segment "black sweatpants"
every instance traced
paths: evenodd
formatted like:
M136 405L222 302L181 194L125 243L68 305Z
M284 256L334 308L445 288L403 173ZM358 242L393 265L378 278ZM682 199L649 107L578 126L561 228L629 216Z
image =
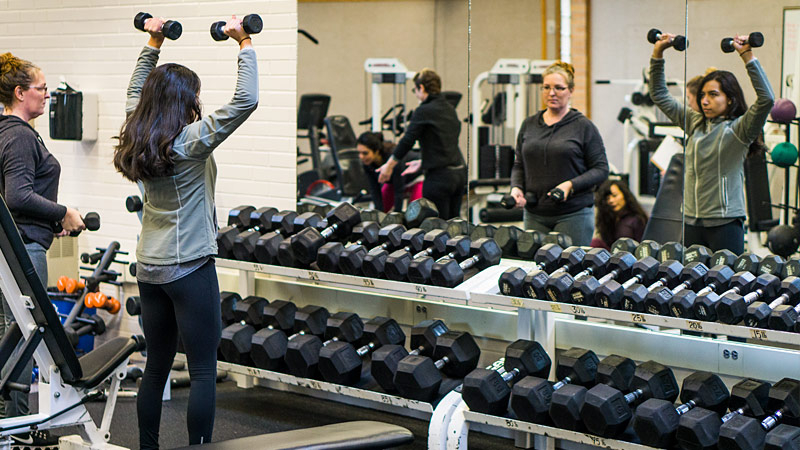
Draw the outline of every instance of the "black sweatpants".
M739 255L744 252L744 228L742 220L737 219L723 225L714 227L705 227L686 224L684 228L684 245L687 247L694 244L704 245L714 252L724 249L728 249L735 254Z
M439 217L446 220L460 215L461 202L466 188L467 176L467 170L465 166L460 168L439 168L426 171L423 186L423 196L433 202L436 206L439 213Z
M221 335L221 317L219 287L214 261L210 260L191 274L170 283L157 285L139 282L142 311L142 324L147 346L147 361L137 400L137 411L141 449L157 449L161 414L163 392L177 349L178 336L182 340L186 353L191 383L187 415L187 423L190 445L211 442L215 413L216 377L217 350Z

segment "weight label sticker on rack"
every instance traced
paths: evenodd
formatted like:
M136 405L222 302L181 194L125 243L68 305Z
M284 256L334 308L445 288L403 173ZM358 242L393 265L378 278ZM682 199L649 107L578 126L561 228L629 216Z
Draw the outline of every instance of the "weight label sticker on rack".
M636 313L632 313L634 314L631 314L631 321L637 323L645 323L647 322L645 316L641 314Z
M551 303L550 306L550 307L553 312L560 313L562 312L562 309L560 305L555 303Z
M687 320L686 322L687 326L688 329L694 331L703 331L703 329L702 322L696 321Z
M423 294L427 293L427 290L425 286L421 285L415 285L415 289L417 293L421 293Z
M362 281L364 286L367 287L374 288L375 286L375 281L369 278L363 278Z
M523 307L524 303L524 302L522 299L518 298L513 298L513 297L509 300L511 301L511 305L515 307Z
M506 423L506 427L509 428L514 429L518 429L519 427L519 423L515 420L510 419L506 419L505 421Z
M607 446L603 438L599 437L595 435L588 434L584 435L590 440L591 440L593 445L601 447L607 447Z
M318 281L320 280L319 275L317 272L313 271L308 271L308 280L313 281Z
M752 329L750 329L751 338L764 341L769 341L768 334L766 330Z
M572 311L572 314L577 315L585 316L586 314L586 310L580 306L572 305L570 307Z

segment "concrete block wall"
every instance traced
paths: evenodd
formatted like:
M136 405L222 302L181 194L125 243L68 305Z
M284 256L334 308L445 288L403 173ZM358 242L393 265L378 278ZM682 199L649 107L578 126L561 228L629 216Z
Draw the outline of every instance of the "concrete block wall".
M210 112L231 99L235 87L238 47L234 41L215 42L209 35L210 23L238 14L258 13L264 21L264 31L252 37L259 61L260 102L257 111L214 153L219 169L216 198L219 222L224 224L229 209L240 204L293 208L295 203L297 4L295 0L240 1L130 0L0 0L0 48L35 63L43 70L50 90L56 89L62 76L75 90L98 94L98 139L94 142L57 141L50 139L47 112L35 121L35 127L62 166L59 202L84 212L97 211L103 223L99 232L81 234L79 241L79 252L89 252L116 239L133 260L139 225L137 218L125 210L124 201L128 195L138 194L138 189L115 171L112 164L113 147L123 121L126 88L137 57L148 36L133 27L133 17L140 11L181 21L184 34L176 41L166 41L162 48L160 64L171 62L182 64L197 72L202 82L201 96L204 112ZM124 295L135 293L135 283L126 283ZM108 294L118 295L117 289L108 289ZM115 265L120 272L126 268Z

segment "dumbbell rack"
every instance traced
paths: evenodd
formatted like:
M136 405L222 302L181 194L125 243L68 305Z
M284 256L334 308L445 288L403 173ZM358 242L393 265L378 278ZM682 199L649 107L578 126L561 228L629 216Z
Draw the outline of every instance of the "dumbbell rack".
M739 377L753 377L774 380L800 372L800 334L614 310L500 295L497 280L507 267L533 268L534 264L528 261L504 260L498 265L484 270L453 289L431 286L223 259L217 259L217 267L238 271L238 292L243 295L255 293L255 278L283 283L415 301L440 303L494 312L517 313L517 338L537 339L551 355L555 355L556 339L558 334L558 348L585 346L588 341L598 353L619 353L641 360L652 357L668 365L683 367L689 350L703 360L690 365L693 370L709 370ZM650 447L501 417L469 412L457 391L453 391L435 405L363 389L348 387L259 369L221 362L218 367L232 374L241 387L262 385L430 421L428 449L465 449L468 429L472 429L499 436L514 438L520 446L531 444L540 449L557 439L613 449L638 450ZM760 345L745 344L656 332L662 328L750 339ZM646 328L652 331L588 321L554 320L564 314L592 319L601 319ZM654 349L676 347L668 351L653 357ZM781 368L773 368L776 360L781 361ZM722 353L725 363L715 361ZM632 349L619 348L628 344Z

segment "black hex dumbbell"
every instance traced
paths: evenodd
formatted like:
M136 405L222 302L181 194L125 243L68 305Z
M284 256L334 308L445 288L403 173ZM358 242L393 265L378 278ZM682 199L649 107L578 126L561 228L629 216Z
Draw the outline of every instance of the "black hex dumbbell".
M800 316L800 302L798 302L796 306L782 305L776 307L772 312L768 320L768 325L770 329L781 331L791 331L800 332L800 322L797 321Z
M342 273L350 275L359 275L363 274L362 267L367 254L371 252L379 252L388 249L394 249L400 247L402 243L402 236L406 232L406 228L400 224L391 224L383 226L379 231L378 238L378 245L368 249L366 246L361 245L349 246L342 251L339 258L339 269Z
M271 207L264 207L254 210L251 214L250 222L251 228L240 233L234 238L231 250L234 258L243 261L256 261L255 256L255 248L258 238L270 231L277 229L288 230L293 229L292 224L296 213L289 211L280 211Z
M264 297L254 296L249 296L236 303L234 314L237 321L223 329L221 334L220 351L226 361L237 364L248 365L253 365L254 363L250 355L252 348L252 339L257 330L262 329L278 330L285 333L293 328L297 306L291 302L280 300L269 302Z
M800 446L800 427L788 425L789 424L780 424L767 434L765 440L764 450L797 450Z
M684 248L682 244L674 241L663 243L656 254L656 259L660 262L664 262L670 260L683 261L684 257Z
M745 43L749 45L754 48L761 47L764 42L764 35L760 32L753 32L749 34L749 35ZM724 53L733 53L736 49L733 45L734 39L731 37L726 37L721 40L720 47Z
M496 415L504 414L508 409L511 390L509 383L513 383L529 375L540 377L548 377L551 367L551 359L544 349L538 342L522 339L518 339L510 344L506 349L502 369L494 370L481 368L475 369L464 377L462 388L462 398L469 408L473 411Z
M286 367L284 359L289 341L301 336L309 334L320 336L324 334L330 313L323 306L307 305L296 311L291 336L287 336L287 333L276 329L265 328L257 331L252 338L252 346L250 355L256 367L268 370L281 370Z
M718 446L720 450L759 450L764 447L767 434L783 422L794 422L800 419L800 381L789 378L784 378L773 385L769 392L768 409L773 412L759 423L757 419L740 415L735 416L720 426Z
M686 450L716 450L721 425L737 415L744 415L759 418L765 417L769 395L770 385L765 382L748 378L737 383L731 389L731 393L728 403L728 408L732 411L721 418L718 412L702 408L695 408L680 416L675 436L680 447Z
M622 306L622 310L637 312L644 312L645 301L649 293L654 291L663 287L672 288L679 284L680 279L680 275L683 269L683 265L677 261L672 260L661 263L658 267L657 279L652 283L646 286L642 284L634 284L623 292Z
M399 361L397 367L393 381L396 389L402 396L419 401L429 401L435 398L439 391L443 378L443 374L453 378L462 378L469 373L476 367L480 357L480 349L471 334L465 332L449 331L437 337L432 356L410 355Z
M670 401L654 398L648 399L636 408L633 421L633 429L643 444L651 447L664 448L671 448L675 443L675 433L677 429L680 416L697 407L705 408L721 414L725 411L730 394L725 384L719 376L709 372L699 371L691 374L683 380L680 396L682 404L676 407Z
M178 39L182 34L182 25L178 22L174 20L167 20L162 24L161 31L165 38L172 40ZM144 26L147 20L153 17L151 14L144 12L138 12L134 18L134 27L141 31L145 31Z
M550 403L550 419L557 427L575 431L585 431L581 416L581 412L588 389L587 387L579 384L569 384L552 392ZM632 359L612 354L600 361L597 367L596 382L623 391L629 390L636 366Z
M423 241L423 250L417 253L408 252L403 249L395 251L388 255L385 262L384 273L388 279L398 281L404 281L408 279L408 271L412 261L416 259L428 256L438 258L446 254L447 250L447 242L450 237L445 230L433 230L424 234Z
M410 262L407 275L410 282L420 284L430 284L432 268L435 263L449 259L453 259L457 261L461 261L465 259L470 255L471 241L469 237L465 236L458 236L448 239L446 245L448 253L437 259L427 256L414 259Z
M411 352L407 351L402 345L391 344L382 346L373 352L370 369L372 376L385 392L395 391L394 378L399 361L410 355L430 356L433 352L437 338L449 330L441 320L424 320L412 328L410 340Z
M540 232L535 230L524 230L519 235L516 242L516 250L517 256L521 259L529 260L533 258L535 254L543 244L544 235Z
M611 255L607 250L600 248L591 248L585 255L582 264L583 270L573 276L568 272L563 272L555 275L551 275L545 284L546 299L556 302L570 302L572 289L576 281L581 281L587 277L596 276L601 277L605 275Z
M786 260L782 271L780 275L781 279L785 278L789 276L800 276L800 255L793 255Z
M660 244L655 241L651 240L643 240L636 248L633 252L637 259L642 259L645 257L652 257L657 260L657 253L660 248Z
M644 303L645 312L656 315L670 315L670 303L675 295L683 291L692 291L697 290L704 282L709 269L702 262L692 262L683 267L679 276L680 283L671 289L662 287L650 292L646 297Z
M719 265L725 265L729 266L735 270L734 265L737 257L734 253L726 249L722 249L717 251L712 254L708 265L711 267Z
M263 28L263 22L261 18L258 14L248 14L242 18L242 26L244 31L248 34L257 34L261 32ZM226 21L218 21L213 23L210 28L210 34L215 41L222 41L227 40L229 36L225 35L223 31L226 24Z
M361 266L361 270L366 277L379 278L385 277L385 267L389 254L389 250L382 248L372 250L365 255ZM424 247L424 239L425 231L419 228L411 228L402 233L400 245L402 248L393 248L393 253L396 251L403 251L407 253L416 253L421 251Z
M780 283L776 276L768 274L763 274L756 278L767 279L766 283L758 286L755 282L753 288L747 295L743 295L729 293L722 296L716 304L716 313L719 321L728 324L736 324L743 320L746 313L748 305L762 298L767 298L774 297L777 293Z
M654 361L648 361L637 366L631 385L632 391L627 394L603 384L599 384L590 389L586 394L581 414L581 418L588 431L601 437L616 437L625 430L632 416L634 406L650 398L657 398L674 402L678 395L679 389L673 373L670 369Z
M218 248L218 256L224 258L229 258L233 256L232 251L233 243L237 235L250 227L250 215L256 208L249 205L240 205L230 210L228 215L227 226L219 228L216 235L216 240Z
M358 245L371 247L378 243L380 227L377 222L362 222L358 225L354 227L351 238L356 240L346 246L340 242L328 242L320 248L317 254L317 265L319 269L328 272L338 272L339 268L340 256L346 247Z
M673 48L678 51L684 51L688 46L688 40L685 36L681 35L677 35L671 39L671 43ZM647 39L651 44L655 44L659 40L661 39L662 35L661 31L657 29L653 28L648 31L647 35Z
M470 257L460 262L452 259L445 260L434 263L431 269L431 280L435 285L453 288L464 281L465 271L475 268L479 270L498 264L502 256L502 252L495 241L490 238L484 238L471 242L470 251Z
M759 301L751 303L747 308L744 319L745 326L759 328L767 328L770 316L776 307L783 306L789 308L800 300L800 278L796 277L788 277L781 282L777 297L768 304L765 302Z
M291 248L296 259L302 264L309 264L316 260L317 252L322 245L331 240L338 238L344 238L352 233L352 228L361 222L359 211L354 207L347 203L342 203L327 214L326 219L328 226L320 231L314 228L306 228L295 235L291 239Z
M358 348L351 344L344 342L334 342L320 349L318 368L323 379L329 382L345 385L354 385L361 379L363 359L376 349L384 345L403 345L405 341L405 334L397 322L393 319L378 316L365 323L363 340L365 344Z
M575 347L566 351L559 356L556 374L559 381L554 384L545 378L528 375L513 386L511 398L511 408L519 419L534 423L544 423L549 420L549 414L552 396L554 392L570 384L576 384L582 386L590 386L595 382L599 360L595 353L590 350Z
M624 251L618 251L611 256L608 263L608 272L599 279L592 276L579 280L574 283L570 293L570 299L572 303L588 306L594 306L596 303L596 296L601 287L610 281L613 280L630 278L632 269L637 260L630 252Z
M595 296L595 299L598 306L613 309L620 309L624 297L624 293L632 286L638 283L644 284L648 284L656 279L660 265L655 258L647 256L636 261L631 268L631 278L628 279L621 283L616 280L611 280L601 285Z
M517 242L519 237L523 232L521 229L515 226L503 225L498 228L493 237L502 251L502 256L505 258L517 258Z
M503 272L498 281L500 292L502 295L521 297L523 294L523 287L525 278L529 272L519 267L511 267ZM532 271L540 271L551 272L555 270L559 261L560 256L563 251L561 247L555 244L543 244L536 252L533 258L536 265Z
M712 263L712 259L714 255L708 247L698 244L694 244L685 249L683 257L683 263L688 264L694 262L701 262L707 266L712 267L719 264L728 265L732 264L733 260L729 263L722 262ZM727 254L720 253L720 256L730 254L735 259L735 255L728 250L726 250Z
M583 248L576 246L571 246L563 250L559 257L558 268L549 274L544 271L533 271L528 273L523 282L523 293L526 297L530 298L547 299L547 294L545 290L546 284L550 277L566 272L573 273L579 272L582 268L586 252Z
M478 224L473 227L470 233L470 239L474 240L487 237L494 238L498 228L496 226L489 224Z
M448 222L438 217L430 217L425 219L419 227L423 229L426 233L435 229L447 230Z
M631 238L619 238L612 244L611 249L611 253L622 252L627 252L633 254L638 246L639 242Z
M410 229L419 228L424 220L428 218L435 218L439 216L439 212L434 203L430 200L423 197L409 203L406 209L404 216L405 225Z
M318 228L323 221L323 217L316 213L310 212L303 213L298 215L290 211L285 213L281 213L273 216L273 230L259 237L256 242L253 255L256 261L265 264L278 264L279 260L281 243L306 227ZM274 223L277 219L281 223ZM282 216L287 217L282 220Z
M669 301L669 308L672 315L676 317L691 319L695 318L694 308L697 298L704 296L710 293L722 292L727 289L734 274L733 269L725 265L718 265L711 268L706 275L705 280L706 286L699 291L695 292L691 290L684 290L674 295Z
M545 244L555 244L563 248L573 246L572 238L568 235L556 231L552 231L543 236L542 243Z
M693 307L693 311L696 318L707 321L716 321L717 317L716 312L716 305L721 296L728 294L738 294L743 295L749 292L756 283L760 286L765 284L771 279L771 275L757 277L753 273L746 271L741 271L734 274L730 281L728 290L719 294L712 292L701 295L696 298Z
M340 341L354 343L362 338L364 326L362 320L357 314L350 312L338 312L328 317L324 334L325 342L317 335L309 334L298 336L288 341L284 358L289 373L298 377L311 378L316 377L320 350L331 343Z
M456 217L448 220L445 229L450 236L467 236L471 235L473 229L473 225L469 222L461 218Z

